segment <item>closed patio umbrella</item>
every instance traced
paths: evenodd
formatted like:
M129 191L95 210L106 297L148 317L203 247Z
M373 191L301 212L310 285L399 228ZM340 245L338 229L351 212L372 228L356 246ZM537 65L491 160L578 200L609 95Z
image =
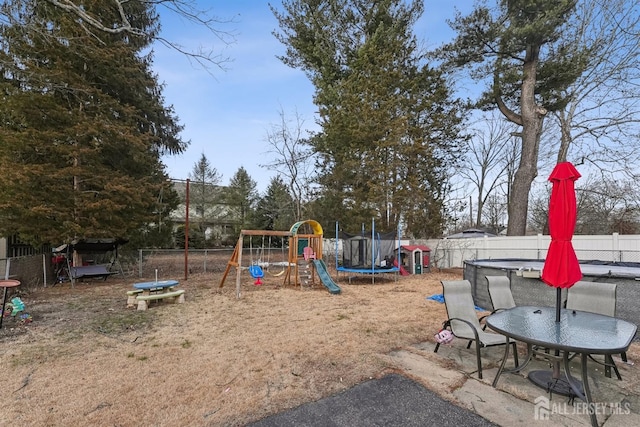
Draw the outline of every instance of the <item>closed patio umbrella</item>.
M556 165L548 179L552 182L552 188L549 207L549 227L551 242L548 250L541 277L542 281L548 285L557 288L556 309L556 321L560 322L561 288L569 288L582 278L580 266L571 241L575 228L577 213L574 182L581 176L571 162L563 162Z
M561 313L561 290L572 286L582 278L580 266L571 241L575 228L577 213L574 182L581 176L574 166L568 162L563 162L557 164L548 179L552 182L552 188L549 207L549 228L551 239L541 277L543 282L557 289L555 321L559 324ZM570 396L574 395L572 390L564 381L560 381L560 361L553 363L553 371L530 371L529 378L536 384L550 391Z

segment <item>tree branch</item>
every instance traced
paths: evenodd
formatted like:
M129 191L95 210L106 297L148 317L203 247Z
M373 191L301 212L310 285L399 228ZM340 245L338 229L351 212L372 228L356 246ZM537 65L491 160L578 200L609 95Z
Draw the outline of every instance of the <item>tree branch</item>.
M501 95L500 85L499 68L501 67L496 67L494 72L493 79L493 92L494 98L499 110L508 120L520 126L523 126L522 116L516 113L507 106L504 102Z
M81 21L79 25L89 31L89 27L95 31L110 34L128 33L132 35L149 37L153 40L188 57L196 62L207 71L210 64L222 70L226 69L224 64L230 61L229 57L216 54L213 49L205 49L201 47L194 51L187 50L182 46L159 35L151 34L140 28L133 26L127 17L124 6L129 0L110 0L118 12L120 22L114 26L103 23L98 16L90 14L81 4L73 0L45 0L50 4L68 13L73 14ZM144 2L152 7L161 6L192 23L205 27L220 41L226 46L235 42L235 34L232 32L219 30L219 26L235 22L234 19L221 19L211 14L209 10L200 10L194 0L149 0Z

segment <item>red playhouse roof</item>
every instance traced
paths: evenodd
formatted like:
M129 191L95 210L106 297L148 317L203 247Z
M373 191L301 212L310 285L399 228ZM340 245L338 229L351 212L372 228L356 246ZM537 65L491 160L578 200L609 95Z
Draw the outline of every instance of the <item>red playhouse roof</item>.
M400 248L412 252L416 250L429 251L430 251L430 248L426 246L422 245L404 245Z

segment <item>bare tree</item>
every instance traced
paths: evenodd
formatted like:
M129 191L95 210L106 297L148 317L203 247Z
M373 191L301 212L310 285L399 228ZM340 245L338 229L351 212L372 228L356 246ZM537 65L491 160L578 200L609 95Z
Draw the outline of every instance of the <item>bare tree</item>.
M282 107L279 113L280 120L279 124L273 124L267 132L266 140L270 147L269 153L275 155L275 159L271 162L260 166L268 169L277 171L281 176L294 200L295 208L295 216L298 220L302 219L304 204L310 194L311 178L310 174L312 153L306 136L308 132L303 129L304 120L296 110L292 119L288 119Z
M507 215L507 208L508 204L505 195L494 192L488 196L484 204L482 220L486 227L495 234L499 234L502 230L506 221Z
M576 187L577 213L577 220L575 234L587 235L610 234L616 232L622 234L636 234L640 229L640 195L633 180L604 180L595 175L591 175L582 180L580 187ZM532 229L539 233L548 234L548 213L551 185L547 184L545 188L532 197L529 221Z
M578 206L578 217L576 228L576 234L609 234L615 232L623 234L636 234L640 228L639 217L640 210L638 201L639 197L637 187L634 181L624 180L617 181L613 180L602 180L598 178L591 178L580 187L576 189Z
M546 185L545 187L540 189L531 196L529 216L528 223L531 230L537 233L544 234L549 234L548 218L549 214L549 205L551 185Z
M507 211L510 212L510 204L513 199L512 197L513 185L520 160L522 149L522 140L517 136L513 136L512 143L505 146L504 160L506 168L505 171L505 177L506 183L505 188L507 203Z
M509 166L505 154L510 143L513 126L510 126L506 120L500 118L495 111L490 111L473 126L472 135L466 157L466 161L462 162L464 166L459 170L458 174L470 182L476 198L477 209L475 222L477 227L481 225L484 214L483 210L486 202L506 180L506 173Z
M136 27L131 21L127 11L127 3L131 3L130 0L107 0L105 7L109 7L109 3L117 10L120 18L119 23L115 26L111 21L103 22L99 12L88 8L80 0L45 0L50 4L68 13L75 15L80 25L99 39L101 33L128 33L136 35L146 35L166 46L183 54L207 70L212 65L224 70L224 64L230 61L228 57L216 53L217 48L200 46L195 50L189 50L174 41L162 37L159 31L151 34L141 28ZM206 28L217 39L226 45L234 41L235 37L232 31L224 31L220 28L226 24L233 23L234 19L223 19L212 14L210 10L204 10L200 8L195 0L147 0L143 2L156 13L156 8L161 7L170 12L191 23Z
M618 172L637 174L637 165L640 159L638 123L640 123L640 40L637 36L640 32L640 0L583 0L578 7L578 12L563 35L567 42L573 42L577 48L587 46L588 55L584 58L588 64L584 73L560 95L569 101L566 107L553 113L560 133L560 144L556 145L558 162L566 161L569 151L576 161L587 160L609 175Z

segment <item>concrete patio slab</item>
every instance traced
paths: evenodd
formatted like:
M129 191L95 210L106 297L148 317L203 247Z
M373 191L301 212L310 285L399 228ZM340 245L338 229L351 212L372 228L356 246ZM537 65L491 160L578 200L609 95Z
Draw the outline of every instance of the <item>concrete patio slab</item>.
M466 341L456 339L451 346L441 346L437 354L433 352L435 344L431 342L419 343L409 348L397 351L389 355L394 367L400 372L410 376L452 402L470 410L499 425L508 426L528 426L535 421L545 421L551 425L574 426L590 426L587 404L576 397L572 402L568 397L556 394L550 395L547 391L533 384L526 376L530 370L550 370L549 362L535 358L521 373L503 373L495 389L492 385L504 352L504 347L482 348L483 378L479 380L474 348L466 349ZM594 362L589 362L589 383L599 425L605 427L640 425L640 398L637 390L640 372L636 366L615 359L622 377L621 381L614 376L607 378L602 367ZM573 377L580 377L579 363L576 358L570 365L570 371ZM525 360L526 347L519 346L520 362ZM514 367L511 359L506 367Z

